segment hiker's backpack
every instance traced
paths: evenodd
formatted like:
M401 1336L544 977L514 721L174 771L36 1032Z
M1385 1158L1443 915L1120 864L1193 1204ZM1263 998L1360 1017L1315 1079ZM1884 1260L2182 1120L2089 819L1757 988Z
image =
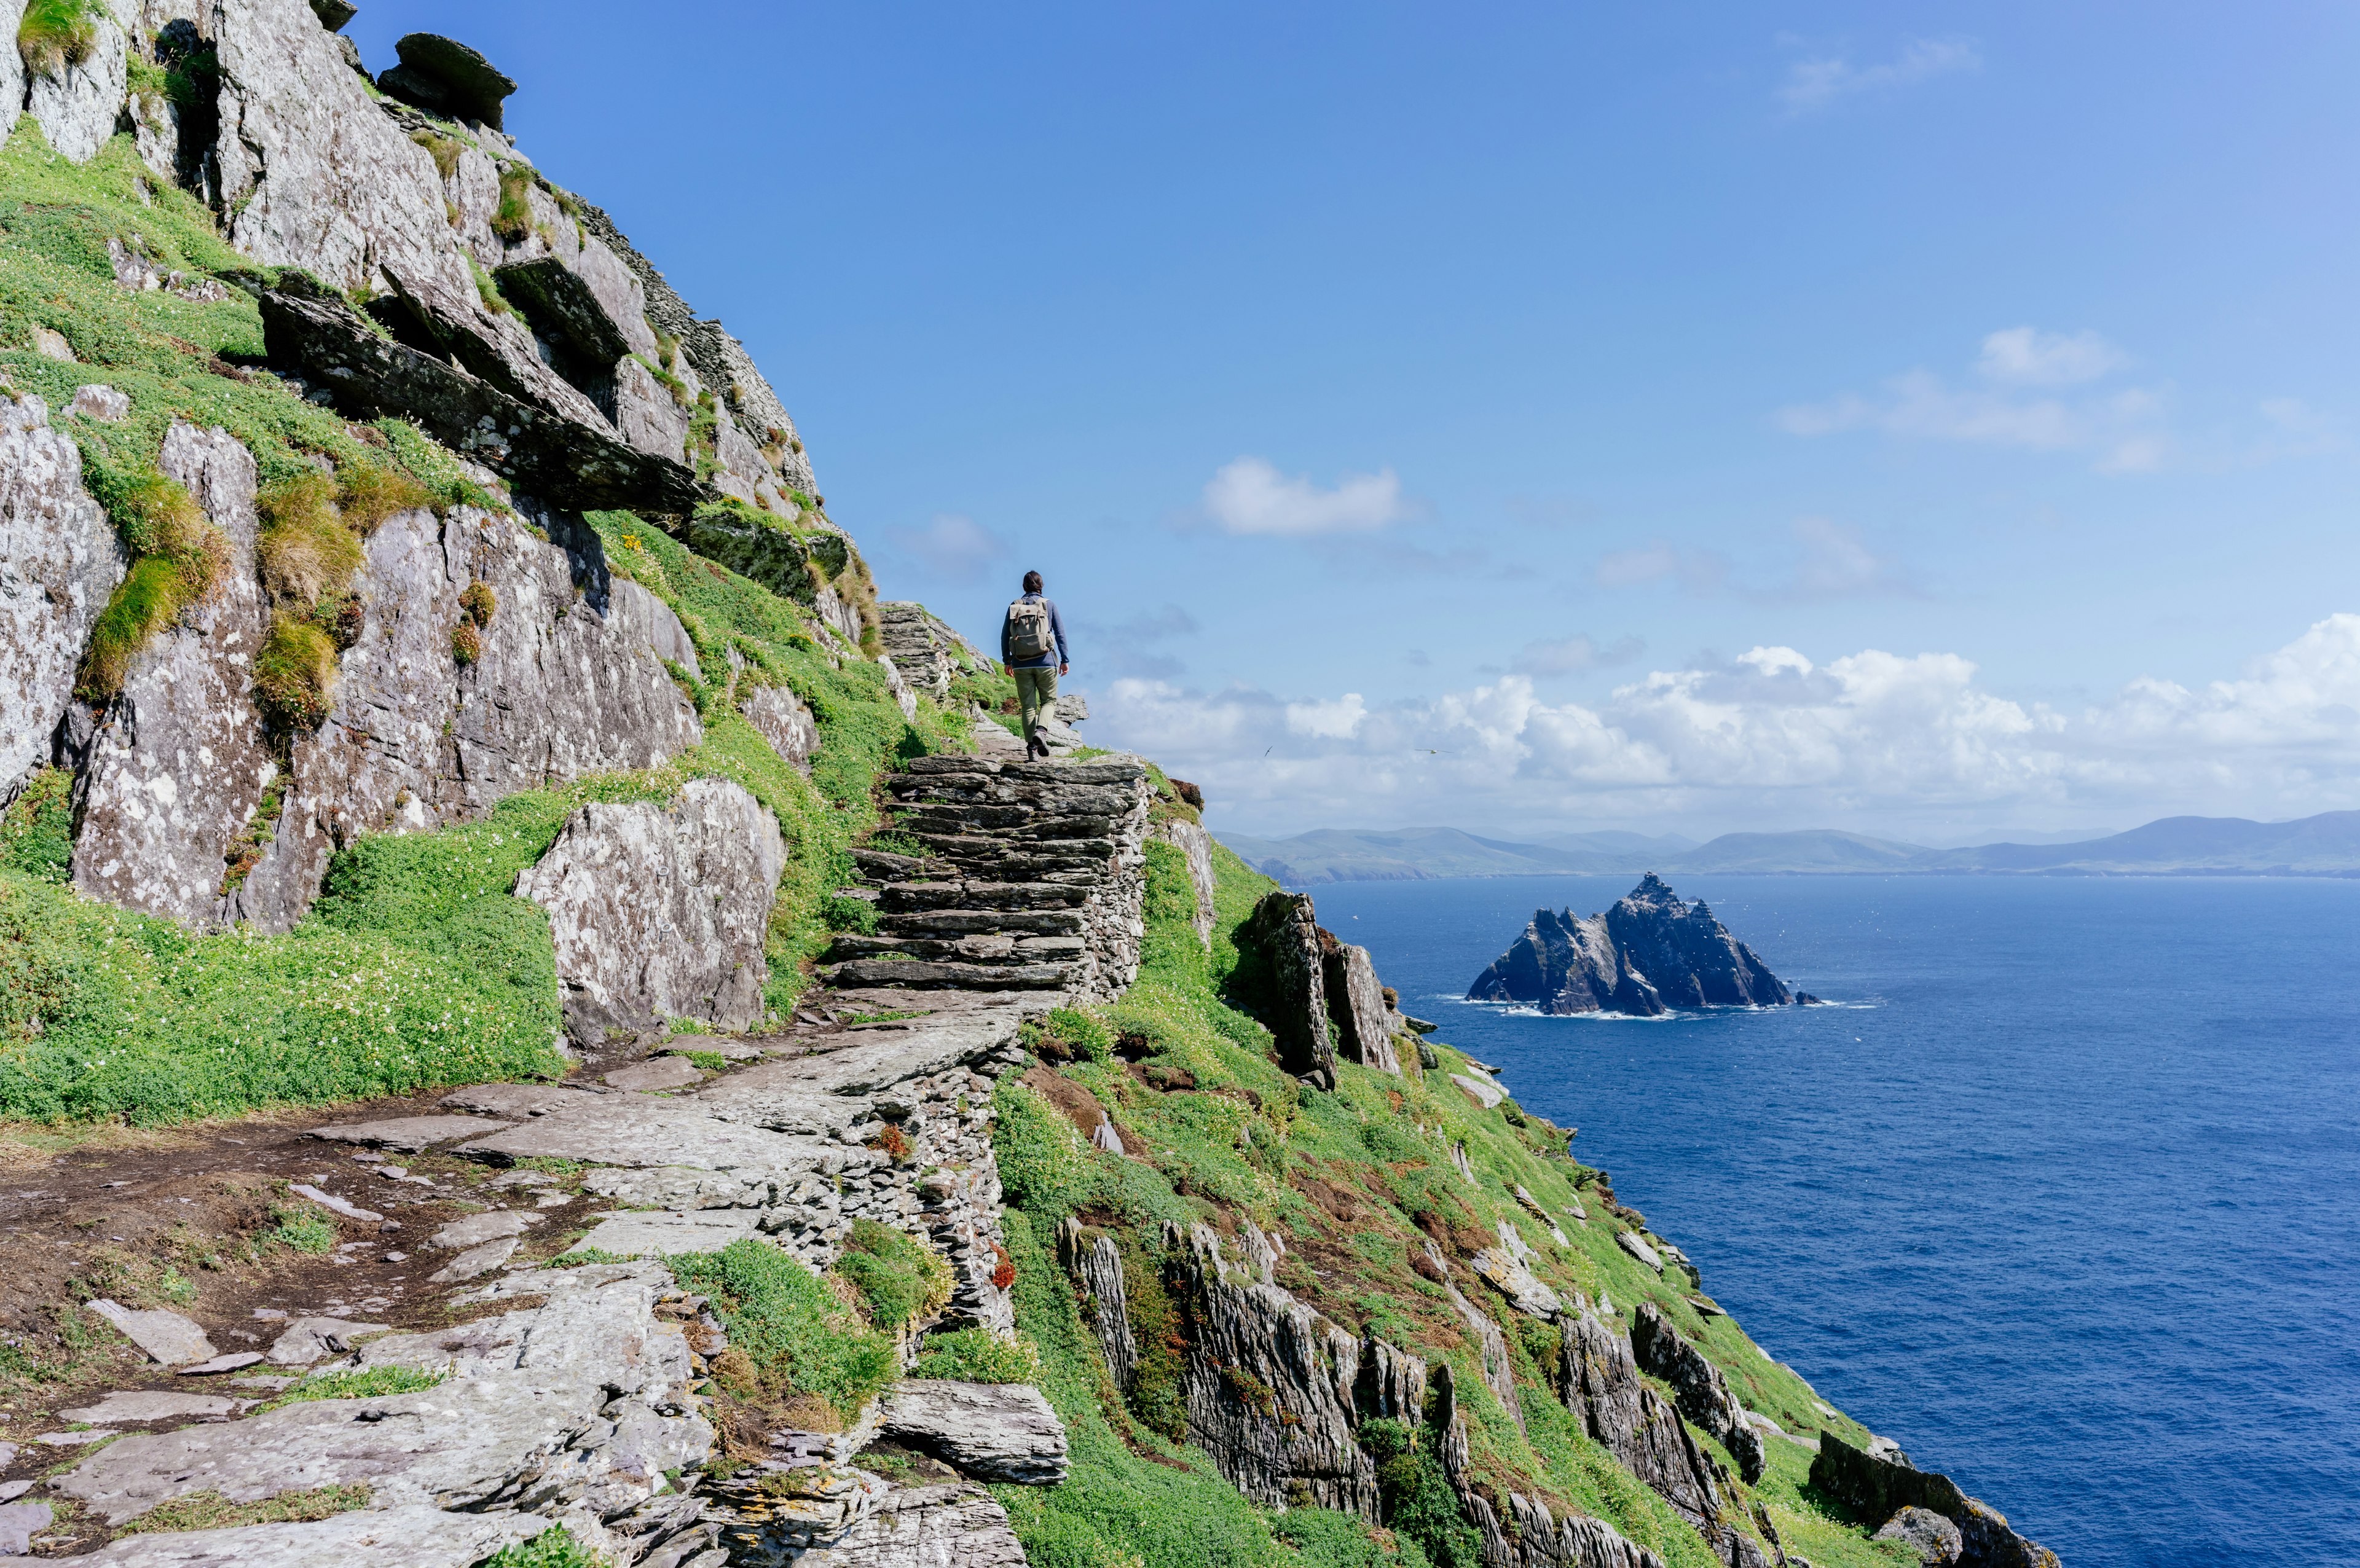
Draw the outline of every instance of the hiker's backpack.
M1007 614L1008 643L1012 659L1022 660L1035 659L1052 653L1055 647L1048 604L1043 599L1022 598L1011 604Z

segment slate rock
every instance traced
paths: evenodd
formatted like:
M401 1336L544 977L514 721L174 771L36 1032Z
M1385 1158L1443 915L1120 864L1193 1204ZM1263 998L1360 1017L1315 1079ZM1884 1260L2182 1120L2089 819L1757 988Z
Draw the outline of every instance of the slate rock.
M1612 1328L1579 1301L1574 1310L1561 1316L1560 1398L1582 1421L1590 1436L1608 1448L1632 1475L1653 1489L1710 1541L1727 1528L1718 1523L1724 1498L1714 1465L1680 1421L1677 1412L1642 1378L1628 1337Z
M1208 943L1215 919L1215 884L1211 860L1211 835L1200 823L1176 818L1151 823L1148 836L1183 850L1196 908L1193 921L1200 940Z
M515 892L549 910L569 1028L579 1040L602 1041L611 1031L639 1031L672 1018L698 1018L733 1030L748 1028L763 1016L762 989L768 979L766 931L786 852L778 823L753 795L735 782L702 778L687 783L670 810L649 802L585 805L574 814L542 859L519 877Z
M1476 1274L1501 1293L1515 1310L1543 1321L1553 1321L1563 1310L1563 1301L1554 1290L1534 1273L1528 1260L1530 1253L1511 1224L1501 1222L1502 1245L1480 1249L1470 1262Z
M161 1391L117 1391L107 1393L94 1404L59 1411L63 1419L97 1425L145 1423L171 1419L228 1416L236 1409L238 1401L231 1398Z
M235 1352L216 1356L205 1362L176 1367L179 1376L209 1376L240 1370L261 1362L266 1358L262 1352Z
M1360 1376L1360 1343L1271 1280L1273 1244L1248 1221L1240 1241L1246 1260L1229 1263L1216 1232L1199 1223L1185 1232L1168 1221L1164 1228L1164 1282L1192 1328L1181 1380L1188 1438L1207 1450L1224 1476L1251 1499L1271 1508L1310 1504L1375 1519L1378 1499L1373 1461L1354 1442L1351 1394Z
M1940 1514L1960 1529L1961 1539L1961 1563L1978 1568L2059 1568L2056 1554L2014 1531L2000 1513L1968 1495L1948 1475L1916 1469L1906 1462L1881 1458L1854 1447L1835 1433L1823 1432L1809 1474L1810 1484L1861 1516L1888 1519L1907 1507Z
M1393 1046L1391 1016L1368 950L1329 938L1324 948L1324 996L1337 1029L1338 1052L1346 1057L1378 1071L1398 1073L1401 1067Z
M0 797L11 796L31 768L50 757L51 737L71 704L76 670L92 627L125 573L123 553L110 520L82 488L80 450L70 438L50 427L46 403L27 394L13 400L0 395Z
M379 75L379 90L431 112L502 130L504 100L517 90L519 83L494 67L477 49L446 37L421 32L405 35L395 43L400 65Z
M633 358L616 361L613 371L614 423L622 440L634 450L675 464L683 463L694 410L682 405L648 367Z
M349 0L310 0L311 9L322 24L331 33L338 33L357 13L357 6Z
M716 1055L732 1062L761 1061L766 1054L761 1048L738 1040L702 1035L675 1036L671 1041L660 1048L659 1055Z
M363 1208L311 1184L297 1183L290 1185L291 1192L322 1206L342 1216L364 1222L382 1223L386 1216L379 1213Z
M1239 932L1240 945L1253 953L1257 969L1252 978L1263 993L1267 1009L1265 1018L1275 1036L1284 1071L1298 1076L1319 1070L1333 1073L1335 1052L1329 1039L1324 978L1325 962L1312 899L1306 895L1273 892L1261 899Z
M104 1298L91 1301L88 1308L115 1327L155 1361L167 1367L207 1362L219 1354L198 1323L177 1312L160 1309L136 1312Z
M53 1519L53 1511L48 1504L10 1504L0 1506L0 1556L22 1556L30 1554L30 1538L49 1529Z
M477 373L481 363L456 369L446 357L381 338L344 302L294 290L283 278L280 288L258 293L267 350L273 363L333 390L338 408L355 416L390 414L410 417L454 451L494 470L525 495L572 510L625 506L650 516L684 514L711 495L679 461L639 451L621 439L600 413L563 383L544 366L536 398L522 397ZM509 379L530 377L505 343L487 341L482 346L498 350Z
M493 270L503 296L526 313L538 338L553 347L562 364L577 367L577 373L606 375L632 348L620 322L609 314L606 306L583 277L554 255L497 266Z
M512 1236L485 1241L462 1252L448 1264L429 1276L429 1283L453 1283L476 1279L504 1265L519 1247L519 1240Z
M976 1480L1040 1486L1054 1485L1066 1477L1067 1437L1063 1424L1038 1388L1027 1384L987 1384L938 1379L905 1378L892 1387L881 1400L883 1433L934 1456Z
M619 1257L658 1258L683 1252L715 1251L757 1234L758 1218L754 1211L702 1210L686 1213L628 1213L605 1216L571 1251L598 1251Z
M1486 1109L1495 1108L1507 1098L1505 1090L1488 1078L1471 1073L1450 1073L1450 1080L1473 1096Z
M470 1568L513 1542L529 1541L554 1522L530 1513L451 1512L416 1502L403 1507L358 1510L308 1523L258 1525L223 1530L127 1535L78 1561L96 1568Z
M586 1091L557 1084L499 1083L480 1085L456 1090L442 1097L438 1104L457 1111L480 1113L514 1121L562 1111L591 1098Z
M110 8L100 5L88 13L95 29L93 46L84 60L51 71L27 71L25 82L27 92L21 107L38 124L51 149L74 164L87 163L114 134L127 86L129 42L124 27Z
M310 1137L371 1149L388 1149L413 1153L455 1139L507 1130L505 1124L463 1116L423 1116L355 1124L339 1124L310 1129Z
M350 1354L365 1336L391 1333L391 1325L354 1321L324 1316L306 1316L291 1321L268 1351L268 1360L279 1366L306 1367L329 1355Z
M90 743L78 802L73 882L83 894L139 912L167 916L201 929L222 925L224 851L253 816L277 768L252 698L251 665L262 644L268 619L255 566L257 470L251 454L229 431L175 422L165 435L157 466L188 490L230 544L228 565L213 593L154 637L130 659L120 694L101 713Z
M120 423L127 418L130 410L130 400L126 394L104 384L89 384L78 387L67 411L76 416L109 423Z
M1617 1245L1629 1256L1660 1274L1664 1267L1664 1260L1658 1253L1633 1231L1617 1231L1615 1237Z
M696 670L693 647L674 614L640 585L608 573L595 532L562 514L544 515L542 539L519 519L458 506L441 517L424 508L387 518L369 537L354 586L366 608L359 640L343 654L328 721L316 735L294 737L286 803L271 844L230 902L236 916L263 932L290 931L308 909L336 848L370 831L421 831L481 817L508 794L585 774L656 767L703 738L694 706L668 675L666 659ZM493 593L496 608L472 666L454 671L449 639L463 613L460 597L477 581Z
M1069 1216L1058 1227L1058 1248L1061 1264L1074 1276L1085 1305L1085 1316L1093 1327L1111 1377L1120 1391L1129 1394L1136 1375L1140 1352L1127 1316L1127 1291L1120 1250L1112 1236L1102 1234L1086 1244L1080 1221Z
M785 686L756 686L740 704L747 719L786 763L808 776L819 739L816 723L807 704Z
M496 1239L514 1237L541 1222L539 1215L521 1211L494 1210L467 1215L445 1225L428 1238L428 1245L443 1250L463 1251Z
M856 1523L819 1539L792 1557L796 1568L1022 1568L1028 1561L1000 1504L981 1488L968 1484L893 1488L876 1499Z
M760 1125L719 1118L696 1102L618 1095L584 1095L586 1105L538 1117L516 1127L459 1147L458 1156L502 1164L535 1156L623 1166L656 1167L679 1165L705 1170L777 1170L816 1161L836 1144L770 1131Z
M1875 1540L1901 1541L1916 1550L1928 1568L1950 1568L1960 1562L1963 1548L1963 1536L1959 1527L1945 1516L1922 1508L1908 1506L1899 1509L1875 1532Z
M675 1056L664 1056L635 1063L606 1074L604 1081L612 1087L629 1091L656 1092L683 1087L701 1082L705 1074L693 1063Z
M1634 1358L1640 1368L1671 1385L1677 1408L1685 1418L1721 1442L1738 1463L1743 1478L1750 1486L1760 1481L1767 1461L1762 1434L1754 1429L1720 1369L1697 1346L1690 1343L1652 1301L1642 1301L1633 1311L1630 1334Z

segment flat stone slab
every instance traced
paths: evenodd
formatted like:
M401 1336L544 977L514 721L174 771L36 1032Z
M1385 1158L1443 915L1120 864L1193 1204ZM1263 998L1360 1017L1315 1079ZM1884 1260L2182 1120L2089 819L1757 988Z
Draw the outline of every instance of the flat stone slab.
M58 1412L64 1419L98 1425L143 1423L178 1418L224 1417L234 1412L240 1402L230 1398L161 1391L117 1391L110 1392L94 1404Z
M1661 1256L1634 1232L1622 1231L1616 1234L1615 1242L1625 1253L1658 1273L1662 1271L1664 1265Z
M448 1264L429 1277L429 1283L453 1283L475 1279L506 1264L518 1248L519 1243L514 1237L504 1237L486 1242L461 1253Z
M757 1214L753 1211L713 1210L684 1213L655 1212L615 1214L606 1217L569 1251L579 1252L596 1250L622 1258L661 1258L677 1253L715 1251L757 1234Z
M310 1137L372 1148L391 1149L405 1152L420 1152L431 1147L462 1138L478 1137L506 1130L506 1124L463 1116L430 1116L311 1128Z
M268 1359L276 1365L306 1367L328 1355L349 1353L362 1336L392 1332L389 1324L357 1322L325 1316L308 1316L293 1320L268 1350Z
M290 1192L310 1200L343 1216L361 1221L381 1223L385 1217L382 1214L357 1206L346 1200L309 1184L290 1184Z
M22 1556L29 1554L31 1537L49 1528L54 1519L53 1510L46 1504L13 1504L0 1508L0 1556ZM32 1483L27 1482L11 1496L20 1496Z
M120 1432L115 1429L93 1429L80 1432L58 1432L42 1434L33 1439L36 1443L53 1447L81 1446L118 1436Z
M464 1216L444 1225L427 1239L430 1247L451 1251L465 1250L496 1239L512 1237L542 1222L540 1215L525 1211L496 1210Z
M199 1325L183 1315L165 1310L134 1311L104 1298L89 1302L91 1310L110 1323L160 1365L176 1366L209 1361L220 1354Z
M1474 1096L1486 1109L1495 1108L1507 1098L1505 1090L1491 1081L1462 1073L1450 1073L1450 1080Z
M1061 1421L1035 1386L1022 1384L985 1384L939 1379L903 1379L886 1394L882 1408L882 1432L898 1441L927 1453L978 1480L1047 1486L1066 1478L1067 1438Z
M465 1087L442 1096L438 1103L455 1111L476 1112L508 1119L523 1119L564 1110L590 1096L590 1091L559 1084L496 1083Z
M261 1362L265 1357L262 1352L238 1352L219 1356L203 1363L176 1367L179 1376L207 1376L239 1370Z
M669 1043L659 1048L657 1055L711 1054L733 1061L758 1061L764 1053L761 1048L738 1040L693 1035L677 1037Z
M612 1087L628 1091L656 1092L685 1087L702 1082L705 1074L694 1064L677 1056L666 1056L633 1064L606 1074L604 1081Z
M679 1165L707 1170L786 1170L814 1164L835 1145L785 1135L722 1118L694 1102L627 1095L584 1096L588 1104L541 1117L459 1147L457 1155L503 1165L531 1157L564 1159L596 1164L635 1167Z
M421 1504L399 1508L360 1510L310 1523L263 1525L225 1530L133 1535L76 1561L113 1568L468 1568L511 1542L531 1539L554 1522L531 1514L451 1512Z

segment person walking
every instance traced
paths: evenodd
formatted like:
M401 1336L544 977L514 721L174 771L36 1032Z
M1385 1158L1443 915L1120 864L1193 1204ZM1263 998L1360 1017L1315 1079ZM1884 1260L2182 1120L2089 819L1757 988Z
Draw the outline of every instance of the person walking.
M1002 660L1015 679L1028 758L1046 759L1050 753L1039 732L1039 719L1055 700L1057 679L1069 670L1066 638L1056 606L1043 595L1043 579L1038 571L1027 571L1022 580L1023 595L1009 606L1002 629Z

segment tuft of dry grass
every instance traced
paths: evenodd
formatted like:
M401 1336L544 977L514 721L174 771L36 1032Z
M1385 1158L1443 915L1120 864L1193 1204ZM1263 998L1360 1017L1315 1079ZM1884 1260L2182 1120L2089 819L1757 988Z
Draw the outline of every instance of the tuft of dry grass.
M311 620L284 611L278 615L255 664L254 689L257 702L268 723L276 728L305 732L316 730L327 716L337 668L337 648L330 633Z
M366 1482L281 1493L271 1497L246 1503L234 1503L213 1489L172 1497L144 1513L125 1528L125 1534L222 1530L262 1524L313 1522L367 1507L373 1498L372 1488Z

